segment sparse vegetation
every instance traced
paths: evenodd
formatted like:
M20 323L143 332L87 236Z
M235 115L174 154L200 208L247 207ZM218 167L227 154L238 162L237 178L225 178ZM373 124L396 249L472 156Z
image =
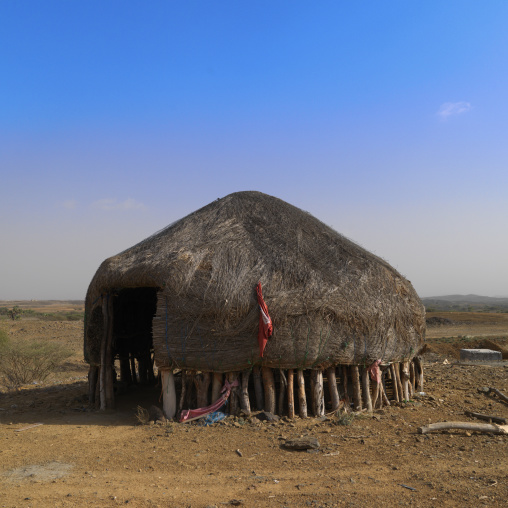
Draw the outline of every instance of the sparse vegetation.
M64 361L72 355L71 351L60 344L43 341L31 341L31 342L9 339L6 333L0 330L0 382L9 389L18 389L23 385L29 384L35 382L43 382L49 375L57 370L61 366Z
M82 321L84 318L84 311L78 310L51 312L41 312L28 308L24 309L18 306L14 306L11 310L7 307L0 307L0 317L6 316L13 320L18 320L24 318L28 318L37 319L45 321Z

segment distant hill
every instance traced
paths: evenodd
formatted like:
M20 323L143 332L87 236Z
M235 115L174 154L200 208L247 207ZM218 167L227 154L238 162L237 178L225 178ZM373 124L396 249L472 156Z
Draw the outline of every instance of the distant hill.
M428 312L435 311L473 311L496 312L508 312L508 297L489 297L470 294L468 295L449 295L423 298L421 299Z

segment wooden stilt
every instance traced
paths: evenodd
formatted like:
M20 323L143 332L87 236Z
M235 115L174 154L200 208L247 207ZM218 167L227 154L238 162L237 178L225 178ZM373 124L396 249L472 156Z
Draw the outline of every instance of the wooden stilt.
M414 362L411 360L409 363L409 367L410 373L409 371L410 378L410 382L411 394L414 394L416 388L416 384L415 367Z
M161 373L162 388L163 400L163 412L167 419L173 419L176 414L177 400L174 379L173 372L170 370L162 370Z
M381 408L383 405L389 406L391 405L387 396L386 391L386 375L389 371L389 367L388 367L382 370L382 377L380 385L381 404Z
M361 411L362 409L361 389L360 382L360 378L359 369L357 365L353 365L351 368L351 374L353 386L353 402L355 411Z
M186 370L182 370L181 377L181 389L179 402L178 407L178 415L180 415L181 411L184 409L185 405L187 390L187 378L188 378Z
M240 406L244 414L250 415L251 409L248 389L249 385L249 378L251 373L251 369L242 371L241 380Z
M150 351L149 350L148 357L148 382L153 385L156 381L156 379L154 371L154 356L152 356L152 352Z
M344 395L344 409L347 413L348 412L352 409L351 408L348 390L348 381L349 371L347 366L343 364L342 369L342 380Z
M324 416L324 398L323 375L323 370L311 370L311 403L313 415L316 417Z
M256 409L260 411L264 409L264 396L262 382L262 378L259 366L255 366L253 369L253 374L254 384L256 403Z
M397 386L400 402L403 402L404 398L404 394L401 379L400 367L400 363L396 363L392 365L394 366L394 367L395 379L396 377Z
M138 383L137 375L136 370L136 366L135 355L131 353L130 356L130 360L131 378L133 383L136 384Z
M90 365L89 370L88 376L89 388L89 404L94 406L95 402L96 389L98 378L99 370L98 366L94 365Z
M281 417L284 413L284 404L287 385L287 380L283 370L279 368L279 377L280 381L279 394L277 408L277 414Z
M210 383L210 372L203 372L196 375L194 379L194 383L196 388L197 398L197 407L200 408L205 407L209 405L208 395Z
M303 370L298 370L297 373L298 396L299 404L299 414L301 418L307 418L307 406Z
M329 393L331 402L331 410L334 412L338 411L340 406L340 399L337 387L336 372L335 366L327 369L326 373L327 377Z
M402 376L403 392L405 401L409 401L410 397L409 386L409 362L405 361L406 362L402 362L402 373L401 378Z
M370 412L373 410L372 401L370 393L370 382L368 370L365 366L362 370L362 386L363 398L365 405L366 409Z
M372 408L375 409L377 408L378 400L381 401L381 397L379 397L380 393L380 383L379 383L375 380L371 380L372 388Z
M237 415L239 411L239 387L234 385L231 389L229 400L229 415ZM228 380L231 385L237 380L238 376L237 372L231 372L226 375Z
M221 390L223 386L223 374L221 373L213 373L212 388L212 403L214 403L219 399L221 394Z
M393 399L397 402L401 402L401 398L399 394L397 377L396 374L395 368L395 364L390 364L390 372L392 384L393 394Z
M423 392L424 377L423 376L423 362L421 358L421 357L416 356L414 359L416 371L417 383L417 391Z
M274 414L276 409L275 400L276 396L274 378L272 370L268 367L262 367L261 371L263 380L265 401L265 410Z
M288 416L291 420L295 417L294 398L294 373L293 369L289 369L287 379L287 387L288 409Z
M113 372L112 340L113 330L113 299L112 295L105 295L102 302L103 322L103 335L101 345L100 389L100 406L101 410L110 409L114 407Z

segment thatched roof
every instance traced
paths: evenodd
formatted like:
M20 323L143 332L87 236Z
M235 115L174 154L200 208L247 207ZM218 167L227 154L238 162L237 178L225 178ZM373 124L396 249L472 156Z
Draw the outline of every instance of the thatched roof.
M239 370L260 361L257 343L258 315L255 287L260 280L274 327L274 333L267 346L263 363L275 367L308 368L320 365L371 362L379 358L389 361L412 357L422 347L425 330L425 310L411 284L387 263L338 233L309 214L277 198L258 192L238 192L217 200L178 221L129 249L104 261L93 278L87 294L87 313L91 312L101 294L129 287L159 287L157 315L154 321L154 340L157 364L207 370ZM88 350L97 349L93 344L88 344Z

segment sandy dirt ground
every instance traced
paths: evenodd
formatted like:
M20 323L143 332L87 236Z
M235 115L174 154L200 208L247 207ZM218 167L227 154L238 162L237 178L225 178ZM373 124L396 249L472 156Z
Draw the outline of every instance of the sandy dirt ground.
M72 346L76 352L57 374L42 384L25 387L18 392L0 392L0 507L88 506L191 507L232 506L259 507L407 506L508 506L508 436L451 431L422 435L417 432L418 427L429 423L445 421L476 421L464 415L465 410L508 418L508 405L497 398L477 392L479 387L492 385L508 395L508 368L507 364L465 366L454 363L460 348L478 344L480 334L493 337L506 346L508 333L507 315L497 315L497 319L455 319L460 323L429 327L429 350L425 356L425 396L369 414L359 414L347 424L339 418L282 420L275 423L260 422L254 418L231 418L209 427L176 423L140 425L136 417L136 408L158 404L159 391L152 387L141 387L117 396L117 409L111 413L89 410L87 403L86 365L81 358L82 322L0 321L0 326L12 336L25 339L42 338ZM321 447L312 453L285 450L284 440L302 436L317 438Z

